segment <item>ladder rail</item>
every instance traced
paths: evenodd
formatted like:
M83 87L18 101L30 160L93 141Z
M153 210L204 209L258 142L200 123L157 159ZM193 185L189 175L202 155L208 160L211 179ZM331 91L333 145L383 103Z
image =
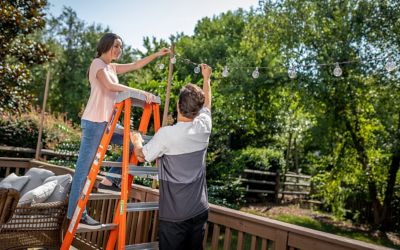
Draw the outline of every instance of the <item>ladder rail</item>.
M139 127L138 131L145 135L147 132L147 130L151 116L152 111L153 109L153 105L158 107L158 104L150 104L146 103L143 108L143 113L141 118ZM117 238L118 235L119 239L119 242L121 236L119 232L121 227L120 223L119 227L111 231L109 235L109 239L107 243L106 250L113 250L115 246ZM121 206L119 202L116 210L114 214L115 215L113 224L119 224L119 219L121 216L119 207ZM138 161L133 151L130 158L131 163L137 165ZM129 188L132 185L133 180L133 176L129 175L128 180L128 184ZM130 188L128 190L128 194L129 196ZM155 129L157 129L158 130L156 125L155 124ZM121 233L125 234L125 230ZM124 118L124 123L125 121L125 116ZM125 237L124 240L125 242Z
M77 230L78 225L89 198L89 195L93 187L103 159L105 155L107 148L110 142L119 117L121 113L123 105L122 103L118 103L114 105L113 112L107 125L105 129L99 146L92 162L89 173L86 179L84 186L82 190L72 217L60 249L63 250L68 250L73 240L73 238Z
M74 236L78 231L86 230L88 229L77 229L84 210L89 199L100 199L95 195L91 194L95 182L98 175L109 144L114 133L117 132L116 125L124 107L123 153L121 168L121 192L120 199L114 213L113 224L102 225L100 230L111 229L107 243L106 249L111 250L115 249L116 242L119 250L125 249L126 233L126 216L128 208L128 199L132 184L134 179L132 174L140 174L142 170L149 171L143 168L137 166L138 161L133 151L129 156L130 138L130 126L131 106L139 106L132 102L132 98L128 95L126 99L121 100L114 105L113 112L104 130L102 139L92 162L86 181L79 197L77 205L61 246L60 250L68 250L72 243ZM146 135L151 117L153 112L154 129L156 133L160 129L159 105L160 101L153 103L145 103L140 107L144 107L138 131ZM136 205L130 205L129 209L133 211L141 211L145 209L153 210L158 208L155 204L138 204ZM132 162L140 171L131 170Z
M119 218L119 222L118 235L119 237L117 250L122 250L125 248L126 218L126 210L128 194L128 170L129 158L130 136L130 129L131 99L129 98L124 101L125 102L124 119L124 127L123 150L122 172L121 189L121 199L119 203L120 211Z

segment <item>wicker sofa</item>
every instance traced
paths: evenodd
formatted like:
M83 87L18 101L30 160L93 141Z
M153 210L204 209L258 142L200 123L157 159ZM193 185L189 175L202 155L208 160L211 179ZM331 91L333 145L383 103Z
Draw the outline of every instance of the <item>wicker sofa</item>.
M24 249L28 247L45 247L49 249L59 249L62 237L62 229L65 221L66 207L66 202L51 202L49 203L39 203L26 208L20 207L15 208L12 218L7 223L2 225L0 231L0 242L4 242L6 244L0 244L0 249Z
M27 206L19 204L18 206L14 204L11 207L7 201L1 201L6 199L10 200L10 197L5 197L8 195L1 195L0 205L5 203L9 208L7 209L5 205L1 212L5 214L5 219L1 222L0 220L0 250L7 249L24 249L33 247L37 247L49 249L59 249L61 243L65 221L66 221L67 199L60 201L47 202L31 204ZM15 194L16 191L19 197L19 192L9 188L9 193ZM0 193L5 193L5 189L0 189ZM0 214L0 218L4 217Z

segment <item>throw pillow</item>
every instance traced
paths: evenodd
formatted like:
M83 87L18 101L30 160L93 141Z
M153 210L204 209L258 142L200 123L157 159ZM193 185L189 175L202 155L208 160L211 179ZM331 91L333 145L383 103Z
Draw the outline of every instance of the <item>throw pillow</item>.
M26 184L30 179L30 176L18 176L14 173L12 173L9 175L0 182L0 188L5 188L7 189L12 188L20 192Z
M22 196L28 192L42 185L45 179L51 176L54 176L54 173L51 171L45 169L39 168L31 168L26 172L24 176L30 176L30 180L29 181L26 185L21 191L21 196Z
M53 180L38 187L28 192L21 197L18 203L18 206L27 206L43 202L48 198L49 198L54 191L57 184L57 180Z
M47 178L44 182L44 184L55 180L57 181L57 183L54 191L49 198L44 201L46 202L54 202L59 201L63 202L66 198L68 193L69 193L72 180L72 176L69 174L64 174L66 175L52 176Z

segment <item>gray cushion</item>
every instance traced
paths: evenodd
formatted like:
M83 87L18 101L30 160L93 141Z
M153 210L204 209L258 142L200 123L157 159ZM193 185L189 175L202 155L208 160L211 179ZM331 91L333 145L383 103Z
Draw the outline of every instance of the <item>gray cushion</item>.
M44 182L44 184L54 180L58 181L54 191L51 195L45 202L65 201L66 198L68 193L69 193L72 180L72 176L69 174L64 174L66 175L52 176L47 178Z
M11 188L15 189L20 192L29 180L30 180L30 176L18 176L14 173L12 173L9 175L4 179L0 182L0 188Z
M44 180L51 176L54 176L54 173L48 170L39 168L30 168L25 174L25 176L30 176L30 180L22 190L21 192L21 196L43 184Z
M21 197L18 203L18 206L25 206L32 205L38 203L44 202L45 200L49 198L54 191L57 184L57 180L53 180L42 185L28 192Z

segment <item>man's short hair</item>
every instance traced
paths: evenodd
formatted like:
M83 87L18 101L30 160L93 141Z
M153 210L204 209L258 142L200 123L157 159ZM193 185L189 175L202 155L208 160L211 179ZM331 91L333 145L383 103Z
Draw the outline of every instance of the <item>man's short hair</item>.
M193 84L187 84L187 85L183 87L180 91L178 104L179 110L182 115L187 118L192 119L196 117L203 106L204 104L205 98L203 90L199 87Z

